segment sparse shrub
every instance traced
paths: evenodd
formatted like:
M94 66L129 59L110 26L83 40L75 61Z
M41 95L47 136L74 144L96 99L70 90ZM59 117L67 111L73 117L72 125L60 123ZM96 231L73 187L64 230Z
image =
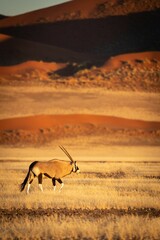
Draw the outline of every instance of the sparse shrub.
M105 4L99 4L97 7L98 12L100 13L104 13L106 8Z
M138 63L143 63L143 60L141 59L135 59L135 62Z

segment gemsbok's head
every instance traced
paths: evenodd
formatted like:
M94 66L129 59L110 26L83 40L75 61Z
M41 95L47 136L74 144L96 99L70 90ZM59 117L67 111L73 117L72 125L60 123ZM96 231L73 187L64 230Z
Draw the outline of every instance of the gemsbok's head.
M61 160L55 159L48 161L36 161L30 164L28 172L23 182L20 186L20 190L23 191L28 181L27 193L29 193L30 186L36 176L38 179L38 183L41 190L43 191L42 183L42 179L45 177L51 178L54 188L55 191L56 187L56 181L58 181L61 185L60 191L63 188L64 184L61 179L62 178L72 173L72 172L77 173L81 172L80 171L79 168L76 163L68 152L63 146L59 146L61 149L67 156L70 160L70 161Z
M77 166L77 162L73 160L73 159L66 149L62 146L59 146L63 152L67 155L70 160L70 164L71 164L73 168L73 172L76 173L80 173L79 167Z

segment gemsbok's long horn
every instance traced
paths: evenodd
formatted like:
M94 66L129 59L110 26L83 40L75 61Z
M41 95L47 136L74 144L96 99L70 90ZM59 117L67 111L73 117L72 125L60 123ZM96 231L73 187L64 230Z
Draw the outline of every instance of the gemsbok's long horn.
M71 156L68 152L63 146L59 146L61 149L68 157L71 161L72 162L74 162L73 158Z

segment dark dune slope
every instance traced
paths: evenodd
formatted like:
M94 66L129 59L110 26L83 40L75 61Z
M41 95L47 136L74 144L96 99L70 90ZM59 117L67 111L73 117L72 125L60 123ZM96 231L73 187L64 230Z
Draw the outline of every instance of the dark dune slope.
M83 53L79 53L62 48L56 47L54 46L27 40L19 38L11 37L6 35L0 34L0 65L3 66L8 66L18 64L23 62L32 60L48 62L65 62L65 63L69 61L74 62L74 61L79 62L84 61L91 58L92 57L87 54Z
M98 19L75 20L53 23L45 23L32 25L28 26L24 26L12 27L0 29L1 32L12 36L42 43L80 52L86 52L94 54L99 57L104 58L124 53L134 52L155 51L160 50L160 29L158 25L160 17L160 10L156 10L156 11L137 13L124 16L115 16Z

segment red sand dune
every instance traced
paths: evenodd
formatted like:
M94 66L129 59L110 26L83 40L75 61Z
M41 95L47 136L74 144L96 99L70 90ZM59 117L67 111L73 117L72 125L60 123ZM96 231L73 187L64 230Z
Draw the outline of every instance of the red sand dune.
M156 0L148 1L144 0L138 1L134 1L134 5L132 0L126 0L124 4L117 0L112 0L108 1L104 0L73 0L75 1L70 1L66 3L60 4L56 6L46 8L23 14L16 16L0 20L0 27L17 26L17 25L21 26L24 25L37 24L45 22L53 22L61 20L80 19L92 18L101 17L112 15L124 15L128 14L132 12L137 12L148 11L156 9L160 7L160 3Z
M124 62L132 62L132 64L136 63L134 62L139 60L143 61L147 59L150 60L156 60L160 61L160 52L156 51L158 52L148 52L134 53L124 54L113 57L112 57L108 60L105 63L101 68L103 70L109 70L109 71L120 67L123 63Z
M56 71L65 67L66 67L66 64L60 63L49 63L41 61L40 62L36 61L28 61L26 62L12 66L0 66L0 74L1 76L5 75L14 74L22 74L26 72L34 71L35 70L39 70L40 72L44 72L46 73L50 71Z
M66 67L68 65L65 63L58 63L54 62L48 63L50 62L36 61L27 61L20 64L9 66L0 66L0 76L4 76L16 74L21 74L36 70L39 70L40 72L47 73L52 71L56 71ZM155 60L160 61L160 52L156 51L158 52L148 52L134 53L124 54L113 57L106 61L104 65L100 68L103 72L103 70L107 71L111 71L120 67L125 62L134 64L138 60L144 62L146 59L151 60ZM64 49L64 55L69 58L75 57L73 51L73 57L71 51L68 51ZM4 41L10 39L11 37L6 35L0 34L0 41ZM81 60L82 56L77 53L75 53L75 55L77 54L77 59ZM59 48L57 49L58 53L59 53ZM62 55L62 53L60 50L60 55ZM54 55L56 51L55 49L54 53ZM45 50L44 48L43 51Z
M7 19L1 20L0 25L0 27L15 26L18 24L21 25L27 25L37 23L41 23L46 20L48 22L53 22L57 20L61 20L65 19L74 18L74 11L75 13L81 10L81 17L85 19L88 15L90 11L91 13L93 9L94 8L96 3L100 2L104 2L104 0L77 0L79 1L75 0L66 3L60 4L55 6L42 9L23 14L16 16L11 17ZM80 16L77 17L80 18Z
M34 116L22 117L7 119L0 120L0 130L12 130L19 129L30 130L34 130L42 128L51 128L57 126L65 126L68 124L72 125L91 124L98 126L99 125L104 125L109 128L126 129L144 129L153 130L160 129L160 122L155 122L138 120L134 120L117 117L109 116L77 114L71 114L69 115L42 115Z

